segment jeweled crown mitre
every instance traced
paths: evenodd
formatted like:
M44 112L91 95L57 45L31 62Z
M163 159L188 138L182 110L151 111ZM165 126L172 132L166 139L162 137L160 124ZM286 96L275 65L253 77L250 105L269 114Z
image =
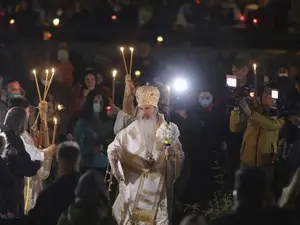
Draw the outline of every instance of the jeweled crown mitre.
M136 92L136 101L137 99L138 106L142 106L151 105L157 107L159 101L160 95L158 88L151 86L150 87L147 83L146 85L139 87Z

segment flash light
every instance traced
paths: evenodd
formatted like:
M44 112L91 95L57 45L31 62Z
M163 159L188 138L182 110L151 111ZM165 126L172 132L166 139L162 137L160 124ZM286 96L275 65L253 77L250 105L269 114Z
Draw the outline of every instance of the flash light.
M250 92L250 94L249 94L251 98L254 98L255 96L255 92Z
M231 75L227 75L226 78L226 83L228 87L233 87L233 88L237 87L237 80L236 76Z
M279 90L272 90L271 93L271 97L274 99L278 99L279 96L278 91Z
M111 109L111 107L109 106L108 107L107 105L106 110L108 113Z
M185 92L188 88L188 84L186 80L181 78L177 78L177 80L176 78L173 84L173 87L175 91L180 93Z

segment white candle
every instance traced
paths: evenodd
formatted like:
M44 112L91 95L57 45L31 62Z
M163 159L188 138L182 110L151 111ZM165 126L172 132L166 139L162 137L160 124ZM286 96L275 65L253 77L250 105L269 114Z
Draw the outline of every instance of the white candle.
M54 122L54 127L52 140L52 144L55 144L55 138L56 140L55 136L56 138L57 124L58 122L56 117L55 116L53 120Z
M118 71L114 70L112 72L113 79L112 88L112 102L114 105L115 101L115 83L117 72Z

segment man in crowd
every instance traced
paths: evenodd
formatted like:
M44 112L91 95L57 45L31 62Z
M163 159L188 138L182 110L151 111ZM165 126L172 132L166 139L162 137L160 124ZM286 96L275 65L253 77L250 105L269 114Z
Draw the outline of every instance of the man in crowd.
M35 205L26 218L23 219L26 224L39 224L50 225L57 224L60 216L68 207L74 200L75 197L74 192L80 177L79 168L81 156L79 147L77 143L73 142L63 142L58 147L56 156L57 158L59 174L59 178L52 184L48 187L43 190L38 197Z
M113 142L108 146L108 156L112 171L119 183L120 192L113 206L113 215L119 224L130 222L137 224L152 223L163 225L169 224L171 213L173 193L173 183L179 175L182 162L184 157L179 140L179 131L175 124L168 124L158 112L157 106L160 96L159 90L153 86L146 85L137 89L136 93L136 97L138 104L137 120L124 129L118 134ZM169 144L163 144L167 140Z

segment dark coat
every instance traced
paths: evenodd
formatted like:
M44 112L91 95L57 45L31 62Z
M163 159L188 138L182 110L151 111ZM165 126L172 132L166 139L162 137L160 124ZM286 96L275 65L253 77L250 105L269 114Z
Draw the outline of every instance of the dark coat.
M22 216L24 212L24 192L23 194L24 186L24 178L34 176L41 167L41 161L31 161L30 155L26 152L25 147L21 138L13 132L6 128L2 128L2 134L6 141L5 149L2 155L4 162L12 175L12 183L9 184L9 189L7 193L5 193L6 197L6 203L5 208L1 210L4 213L11 213L17 217Z

